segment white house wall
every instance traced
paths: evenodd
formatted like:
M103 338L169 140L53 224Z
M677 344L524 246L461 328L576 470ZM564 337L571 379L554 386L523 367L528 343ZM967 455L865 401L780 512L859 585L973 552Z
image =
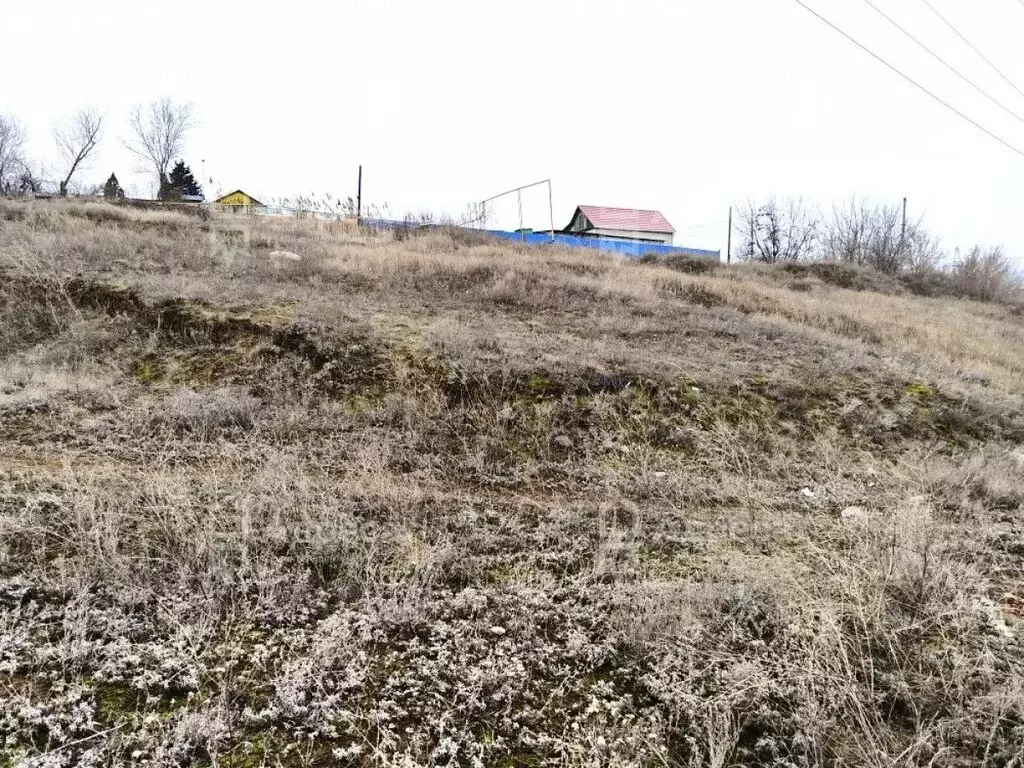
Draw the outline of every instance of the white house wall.
M662 243L671 245L673 241L673 235L668 233L665 234L640 231L595 228L586 231L584 234L618 239L635 240L639 240Z

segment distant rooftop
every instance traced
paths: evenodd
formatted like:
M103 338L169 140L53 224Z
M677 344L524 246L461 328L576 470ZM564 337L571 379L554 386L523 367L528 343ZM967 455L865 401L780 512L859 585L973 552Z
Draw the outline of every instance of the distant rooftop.
M596 229L613 229L668 234L672 234L676 231L663 215L657 211L601 206L581 205L577 207Z

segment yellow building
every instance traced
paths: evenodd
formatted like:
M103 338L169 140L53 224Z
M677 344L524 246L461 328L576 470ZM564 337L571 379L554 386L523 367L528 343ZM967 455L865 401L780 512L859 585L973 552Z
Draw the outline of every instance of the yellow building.
M223 206L235 212L256 212L257 210L267 208L264 204L243 191L238 189L215 200L214 203L219 206Z

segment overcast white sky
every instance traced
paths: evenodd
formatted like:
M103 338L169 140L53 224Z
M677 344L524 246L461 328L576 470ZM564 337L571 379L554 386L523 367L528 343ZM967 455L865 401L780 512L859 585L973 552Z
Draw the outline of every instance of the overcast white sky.
M198 122L183 157L199 177L205 161L206 193L243 188L265 201L312 192L354 196L357 165L364 164L364 200L387 205L395 217L409 211L461 212L467 204L520 184L552 177L556 226L565 226L576 203L660 209L677 228L676 244L724 249L728 206L748 198L801 195L827 206L853 193L896 201L906 195L911 215L922 213L948 249L980 243L1005 245L1019 260L1024 253L1024 160L934 102L789 0L660 0L602 1L522 0L512 3L448 0L155 4L129 0L51 0L45 3L12 3L4 9L5 58L12 63L0 86L0 110L14 113L29 128L33 155L52 159L51 123L86 102L105 108L110 126L101 152L82 180L101 182L114 170L127 188L149 195L152 184L121 145L129 107L164 95L194 103ZM1024 152L1024 126L965 85L886 23L862 0L806 0L809 5ZM1018 0L930 0L1024 91L1024 4ZM998 77L918 0L873 0L1012 110L1024 116L1024 98ZM541 228L548 221L546 192L538 190L524 196L526 224ZM518 225L514 197L497 210L499 227Z

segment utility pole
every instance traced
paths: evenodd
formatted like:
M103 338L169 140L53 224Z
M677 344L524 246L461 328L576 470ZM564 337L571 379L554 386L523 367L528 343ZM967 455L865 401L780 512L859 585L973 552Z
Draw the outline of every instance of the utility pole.
M900 243L902 252L905 243L906 223L907 199L904 195L902 202L902 214L901 235L901 239Z
M732 222L732 206L729 207L728 222L727 247L727 264L731 263L731 244Z
M748 245L748 260L752 260L754 253L754 242L755 220L756 217L751 206L750 219L750 231Z
M361 208L362 186L362 166L360 163L358 170L357 199L357 225L361 220Z

